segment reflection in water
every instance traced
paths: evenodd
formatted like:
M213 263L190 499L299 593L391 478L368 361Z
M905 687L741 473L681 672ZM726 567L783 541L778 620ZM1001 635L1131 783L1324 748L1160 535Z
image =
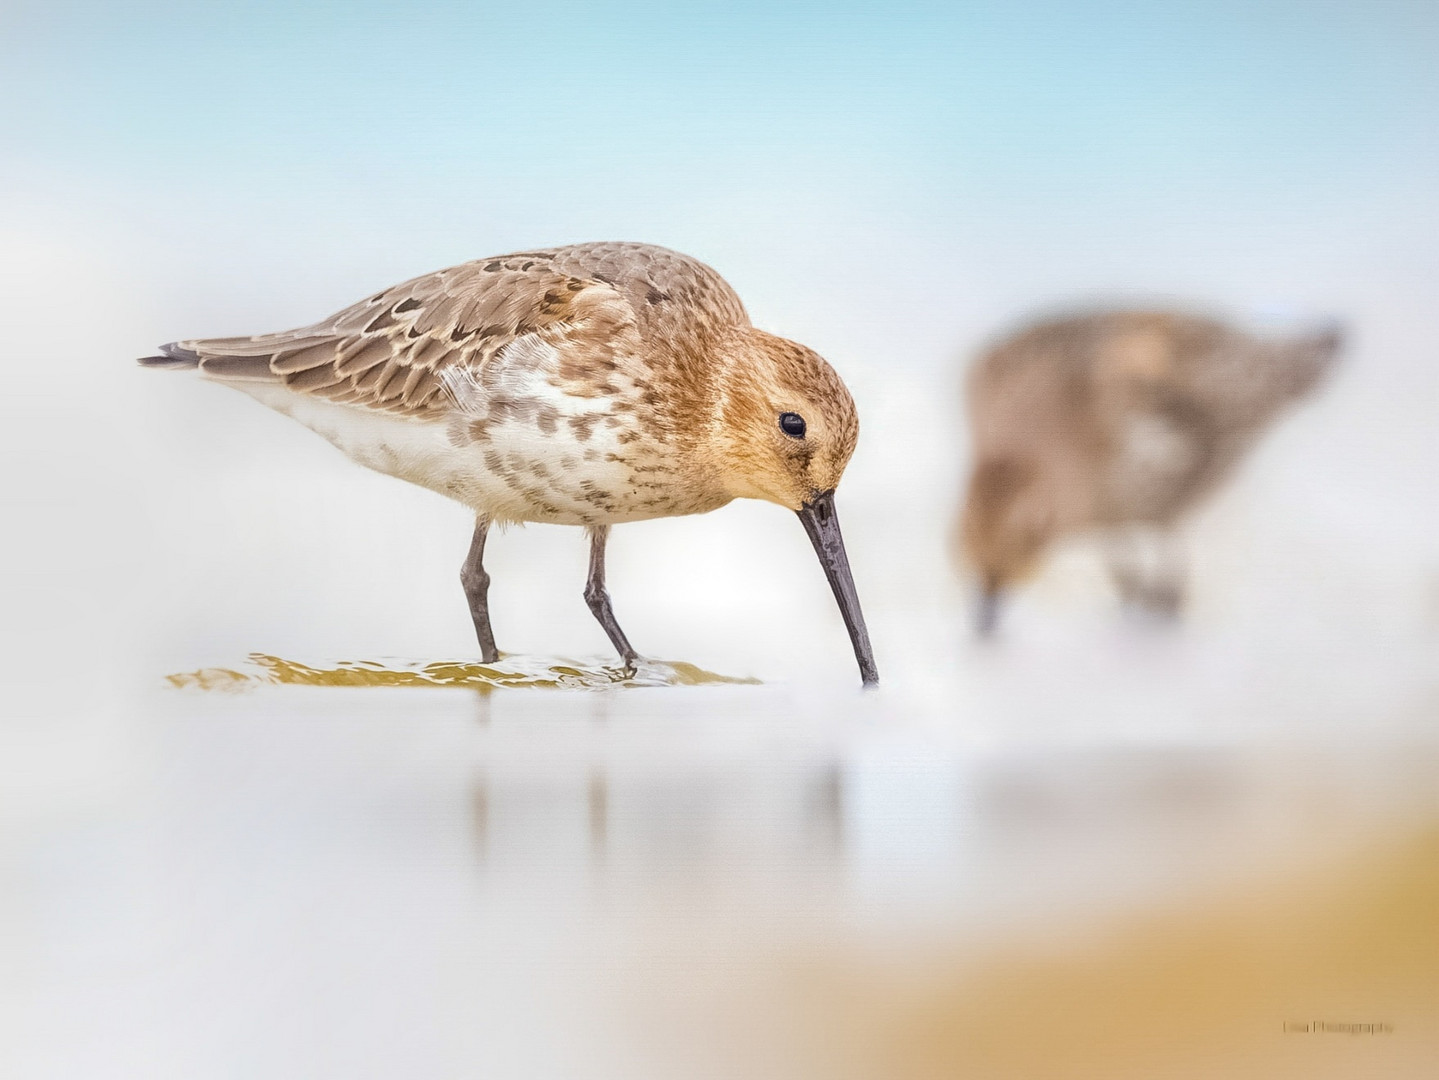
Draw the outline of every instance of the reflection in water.
M699 878L801 869L840 870L844 857L844 814L841 765L837 762L814 762L770 772L613 776L598 762L587 774L535 775L480 774L471 793L471 812L478 859L494 868L523 872L540 867L617 866L632 872L677 872Z
M585 664L558 658L503 656L499 664L487 665L471 662L341 661L325 666L314 666L261 653L251 653L246 669L206 668L165 677L173 687L229 691L249 689L259 685L288 685L338 687L440 687L473 689L487 692L499 687L529 687L571 689L602 689L621 687L696 686L720 684L759 684L757 679L719 675L682 661L640 660L632 673L614 665Z
M602 771L595 771L590 776L588 790L588 807L589 831L592 855L598 860L603 858L606 849L608 836L608 803L609 799L606 779Z
M483 864L488 853L488 844L490 813L489 791L487 785L482 781L474 786L471 796L471 815L477 855Z
M1301 1058L1309 1076L1324 1076L1324 1046L1278 1043L1285 1020L1397 1023L1400 1036L1382 1051L1402 1064L1422 1053L1435 1033L1422 984L1433 968L1436 898L1434 748L1427 742L1351 754L1330 749L1128 746L937 752L883 739L768 746L749 728L743 753L724 752L727 716L705 728L709 754L684 745L698 730L673 717L596 719L586 699L560 723L494 698L497 717L484 731L470 797L486 897L517 912L505 932L550 935L571 920L587 937L562 963L567 980L606 987L600 1017L657 1059L637 1076L816 1078L1044 1077L1277 1076ZM1215 1072L1184 1071L1185 1062L1221 1063ZM663 1055L677 1045L683 1068Z

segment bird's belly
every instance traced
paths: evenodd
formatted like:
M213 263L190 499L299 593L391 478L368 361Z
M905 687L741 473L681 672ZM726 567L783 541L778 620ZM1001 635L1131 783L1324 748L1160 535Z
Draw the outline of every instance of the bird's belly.
M1210 456L1207 448L1195 433L1181 429L1161 417L1141 414L1129 418L1121 430L1121 436L1107 472L1106 495L1109 517L1122 521L1165 522L1182 512L1199 496Z
M486 425L482 439L453 422L420 420L320 400L268 382L233 385L315 431L359 464L444 494L495 520L582 525L610 524L713 509L728 499L705 498L687 490L673 462L650 443L630 437L622 442L623 428L600 417L590 424L559 423L545 431L520 419Z

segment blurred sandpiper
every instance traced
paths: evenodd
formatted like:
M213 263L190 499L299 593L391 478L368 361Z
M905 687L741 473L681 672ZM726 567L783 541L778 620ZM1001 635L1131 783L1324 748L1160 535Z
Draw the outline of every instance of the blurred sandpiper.
M1225 478L1285 405L1309 393L1341 347L1341 334L1333 325L1290 337L1256 336L1213 319L1170 311L1112 311L1057 318L1035 324L987 349L970 371L968 400L974 449L973 468L956 536L960 553L980 578L979 629L993 629L1002 593L1031 573L1057 539L1083 532L1100 531L1107 537L1110 572L1122 600L1143 610L1173 616L1183 604L1184 571L1174 532L1181 518Z
M526 251L464 263L383 290L315 324L277 333L175 342L139 362L151 367L196 369L209 379L235 387L312 429L362 465L431 489L471 507L477 516L472 545L460 572L484 663L499 658L488 614L484 545L495 522L543 522L583 526L591 539L585 600L629 668L638 657L616 620L605 587L605 546L612 524L711 511L739 497L771 501L797 513L821 561L849 632L864 684L877 683L877 672L836 515L834 491L857 443L858 419L850 393L830 365L809 348L753 327L739 298L717 272L697 260L660 247L615 241Z

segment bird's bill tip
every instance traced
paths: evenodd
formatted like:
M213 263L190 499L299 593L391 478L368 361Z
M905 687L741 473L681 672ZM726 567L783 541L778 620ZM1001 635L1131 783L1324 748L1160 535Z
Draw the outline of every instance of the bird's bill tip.
M869 687L878 685L878 675L873 653L847 557L834 505L834 490L830 489L813 496L803 504L797 513L814 547L836 599L853 646L864 686Z

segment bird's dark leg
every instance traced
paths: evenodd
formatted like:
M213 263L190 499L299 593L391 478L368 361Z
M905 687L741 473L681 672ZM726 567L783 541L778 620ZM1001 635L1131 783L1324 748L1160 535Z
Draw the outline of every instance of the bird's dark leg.
M991 581L985 581L978 599L975 611L975 632L982 639L992 638L997 630L1001 606L1002 594L1000 587Z
M628 668L632 670L638 657L615 618L605 586L605 548L609 532L609 526L596 526L589 529L591 543L588 579L584 594L588 606L601 625Z
M1149 534L1131 531L1111 538L1107 552L1110 573L1124 605L1150 615L1171 619L1178 617L1184 602L1186 568L1182 550L1177 538L1167 531L1159 531Z
M468 601L481 653L481 663L494 664L499 658L489 618L487 595L490 578L483 566L483 556L486 537L490 522L488 518L481 516L477 518L469 552L461 568L460 579Z
M1186 597L1187 566L1182 543L1172 532L1166 530L1160 532L1154 539L1154 569L1148 596L1150 609L1166 618L1177 618L1184 608Z
M1126 607L1142 607L1141 599L1144 589L1144 580L1136 539L1125 530L1108 537L1105 546L1106 560L1111 578L1122 605Z

